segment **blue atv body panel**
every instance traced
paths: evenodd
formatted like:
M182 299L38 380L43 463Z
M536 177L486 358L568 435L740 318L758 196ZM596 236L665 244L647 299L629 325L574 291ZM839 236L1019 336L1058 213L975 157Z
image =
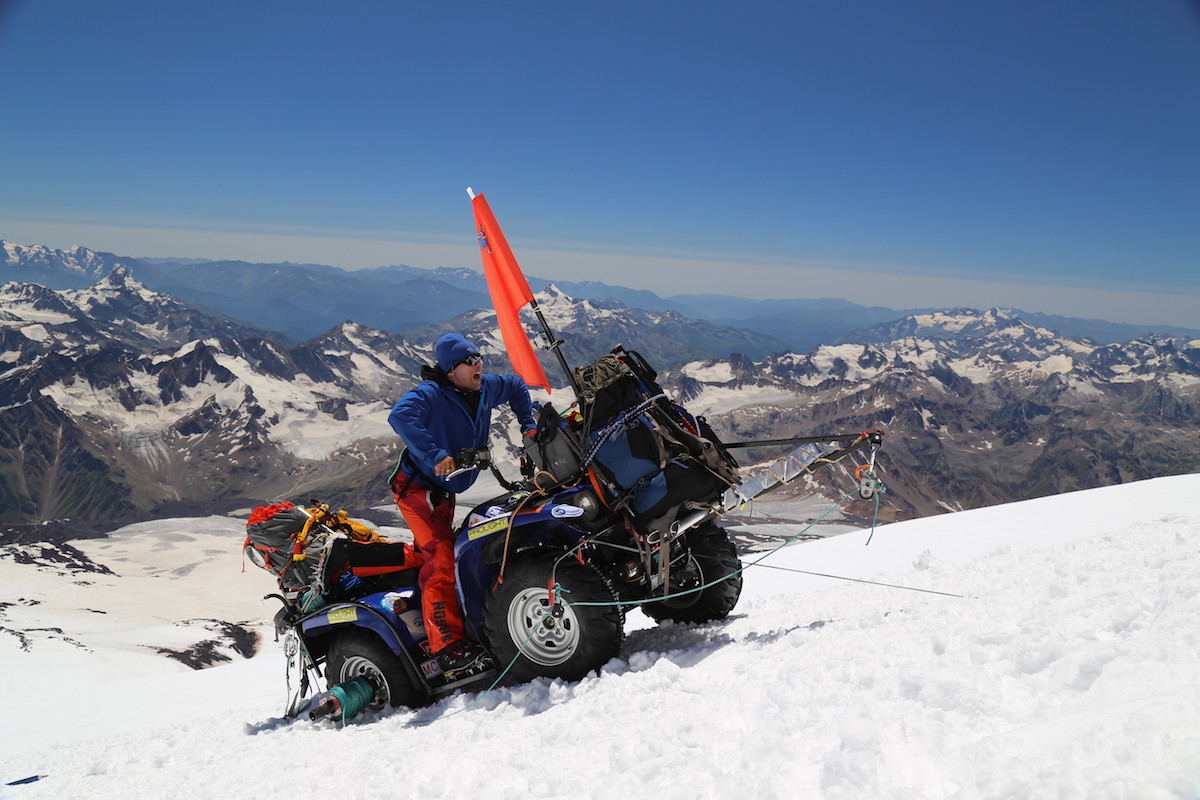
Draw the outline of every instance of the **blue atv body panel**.
M457 588L468 632L477 639L482 623L484 604L498 576L504 551L504 540L511 525L513 531L508 546L508 557L532 548L555 547L560 549L575 545L583 534L565 522L583 515L582 509L567 503L551 503L516 514L505 513L498 507L476 509L468 518L467 524L456 539L455 552ZM569 499L568 492L555 499Z
M350 602L336 603L322 608L300 621L300 632L307 638L315 638L337 633L337 628L349 625L370 630L376 634L396 653L416 647L427 638L420 622L420 591L415 587L371 594ZM409 611L415 611L417 625L413 624L413 616Z

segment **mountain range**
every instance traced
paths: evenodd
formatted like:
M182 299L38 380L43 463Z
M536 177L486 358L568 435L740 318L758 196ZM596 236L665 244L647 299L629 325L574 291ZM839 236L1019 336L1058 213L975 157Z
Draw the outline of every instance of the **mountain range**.
M10 265L0 265L0 281L23 275L0 288L0 521L14 523L59 519L112 520L314 495L353 508L387 501L386 479L400 446L385 420L392 401L415 382L438 331L456 329L481 344L489 371L508 369L487 299L446 319L420 321L403 334L344 318L298 344L266 323L282 302L266 287L295 287L300 274L308 277L284 310L311 323L356 311L319 298L345 284L347 272L294 264L242 271L230 261L209 284L256 314L230 314L148 287L141 277L200 273L209 265L155 264L77 249L55 251L4 244ZM620 344L639 350L659 369L664 387L730 441L887 429L880 465L891 488L882 515L908 517L1200 469L1200 445L1195 436L1200 396L1200 338L1151 336L1114 344L1062 334L1011 311L958 309L904 315L864 329L855 343L826 343L799 354L764 334L687 317L673 309L638 309L617 301L574 297L559 285L541 288L538 303L576 367ZM443 269L441 282L411 268L387 267L363 272L414 293L431 282L453 287L442 296L464 297L468 271ZM818 491L837 498L847 489L848 471L839 467L783 492ZM504 414L496 418L501 463L511 464L517 448ZM742 460L768 460L778 454L761 448ZM54 290L50 277L83 285ZM560 371L546 363L552 382L566 384Z
M346 319L400 335L492 304L480 272L455 266L426 269L395 265L349 271L323 265L163 258L139 259L92 251L81 247L58 250L39 245L23 246L0 240L0 281L38 282L52 289L84 288L120 265L149 288L273 331L290 344L318 336ZM595 281L553 282L561 292L604 308L625 307L659 312L674 311L686 318L762 335L757 341L743 335L742 353L756 359L781 349L804 354L819 345L861 340L874 325L933 310L929 308L899 310L876 305L866 306L838 298L757 300L723 295L681 294L663 298L654 293ZM1126 341L1145 335L1197 338L1200 331L1150 323L1139 325L1047 315L1013 309L1024 320L1066 335L1106 343ZM535 276L527 276L533 290L543 292L552 281ZM717 357L733 350L718 349L710 354Z
M728 437L743 440L880 427L887 431L882 460L892 490L887 505L903 515L962 509L1200 469L1200 442L1194 434L1200 418L1200 339L1154 337L1106 345L1061 335L999 310L960 309L910 317L871 329L872 342L821 346L806 355L777 354L758 361L736 356L689 364L664 376L687 408L716 419Z

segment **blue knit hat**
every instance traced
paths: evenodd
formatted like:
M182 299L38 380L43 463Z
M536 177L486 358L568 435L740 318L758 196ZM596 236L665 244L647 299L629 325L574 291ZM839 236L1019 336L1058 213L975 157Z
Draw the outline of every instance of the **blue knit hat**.
M452 371L466 356L479 354L479 350L458 333L449 333L442 336L436 343L435 352L438 367L444 374Z

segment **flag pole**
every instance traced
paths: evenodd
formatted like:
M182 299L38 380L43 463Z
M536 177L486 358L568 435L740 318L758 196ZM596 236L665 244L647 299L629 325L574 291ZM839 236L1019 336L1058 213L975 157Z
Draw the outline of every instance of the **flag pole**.
M543 334L547 340L546 349L552 349L560 365L567 377L575 396L579 400L579 388L576 382L573 372L561 350L564 340L556 338L547 321L541 311L535 298L530 304L542 328Z
M557 338L543 314L535 298L530 292L530 298L528 302L534 312L546 341L541 349L548 349L553 351L560 366L566 376L577 399L579 398L579 388L574 376L573 372L561 350L564 340ZM476 195L471 187L466 187L469 198L473 201Z

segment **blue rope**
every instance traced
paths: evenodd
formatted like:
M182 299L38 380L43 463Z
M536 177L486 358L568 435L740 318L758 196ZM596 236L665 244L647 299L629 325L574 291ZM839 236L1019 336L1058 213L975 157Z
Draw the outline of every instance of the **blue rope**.
M580 469L585 469L594 459L607 440L629 420L645 411L660 399L666 397L664 392L647 399L623 414L600 431L582 462Z

